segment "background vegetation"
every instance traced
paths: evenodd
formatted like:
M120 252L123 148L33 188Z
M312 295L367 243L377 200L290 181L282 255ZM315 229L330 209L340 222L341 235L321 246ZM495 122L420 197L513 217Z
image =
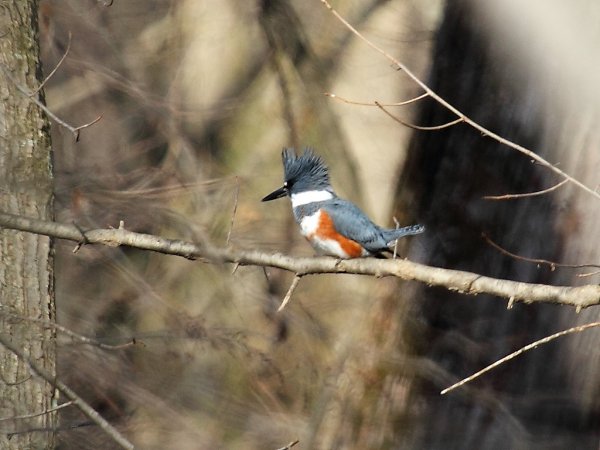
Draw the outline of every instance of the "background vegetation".
M414 131L391 120L379 108L353 105L322 95L326 91L355 101L402 101L421 94L417 86L349 32L317 1L200 2L191 0L117 0L111 5L95 1L40 1L41 42L46 73L69 53L45 87L50 109L75 127L102 115L100 122L82 131L78 142L63 128L53 123L57 220L88 229L124 224L127 229L194 241L302 255L313 253L297 232L286 201L263 204L258 200L281 183L280 148L314 145L331 165L334 186L341 195L357 202L380 224L424 222L428 234L403 242L400 255L431 264L517 280L571 285L599 278L577 279L578 271L552 270L502 255L479 237L484 230L508 249L527 256L579 263L597 261L598 201L570 186L551 195L510 202L485 201L483 195L538 191L558 182L551 173L463 125L432 132ZM473 388L441 398L439 390L537 337L598 317L593 308L578 315L565 307L519 305L510 310L495 298L470 298L410 283L346 275L304 277L284 313L275 312L292 281L291 275L272 269L209 265L132 249L84 246L74 255L72 243L56 242L56 303L58 323L76 332L115 345L137 343L109 350L59 336L57 375L141 448L277 449L299 438L298 449L464 448L597 448L599 423L597 334L590 332L515 361ZM372 40L395 55L465 113L516 142L539 150L541 155L594 188L599 182L598 136L594 128L598 90L586 64L598 38L593 26L599 8L582 0L564 11L556 5L482 7L465 1L339 1L339 11ZM110 448L115 444L96 427L88 426L76 409L61 409L60 448ZM421 125L439 125L450 118L438 105L428 101L400 109L397 115ZM561 40L543 32L560 26Z

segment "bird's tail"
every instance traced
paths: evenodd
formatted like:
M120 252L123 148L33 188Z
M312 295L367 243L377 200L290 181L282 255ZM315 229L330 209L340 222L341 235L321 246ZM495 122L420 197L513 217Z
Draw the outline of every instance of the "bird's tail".
M405 236L416 235L424 232L425 228L423 225L418 224L395 229L382 229L383 236L386 241L388 246L393 245L396 240Z

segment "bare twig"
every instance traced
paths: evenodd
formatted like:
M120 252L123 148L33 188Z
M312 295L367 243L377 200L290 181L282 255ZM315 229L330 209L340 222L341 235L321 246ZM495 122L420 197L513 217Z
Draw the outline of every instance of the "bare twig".
M301 278L301 276L297 274L296 274L283 300L277 311L277 312L281 312L283 310L290 300Z
M441 125L433 126L422 126L413 124L405 121L395 116L385 109L379 102L375 101L375 105L391 118L397 122L405 126L416 130L425 131L434 131L444 129L465 121L463 118L459 118Z
M555 270L556 267L569 268L600 268L600 264L565 264L538 258L530 258L521 256L513 253L505 249L493 241L488 237L486 233L482 233L482 236L485 241L494 248L503 254L516 259L537 264L540 264L549 266L551 270Z
M193 189L203 188L207 189L213 186L219 185L226 181L233 181L238 184L238 176L229 176L190 183L180 183L164 186L122 190L108 189L96 189L93 191L103 195L109 195L112 197L129 199L141 196L154 199L168 198Z
M587 329L600 326L600 322L595 322L567 329L536 341L504 357L483 369L464 379L441 391L440 394L443 395L459 387L464 385L506 362L526 352L535 348L540 345L545 344L553 340L566 335L581 332Z
M57 116L41 101L29 91L20 85L12 76L4 64L0 64L0 68L6 77L12 82L19 92L28 98L32 102L34 103L48 115L54 121L71 132L74 136L76 142L79 140L80 130L91 126L102 119L102 114L95 119L83 125L76 127L69 124Z
M587 273L580 274L576 274L578 275L576 276L582 278L592 276L599 274L600 274L600 269L599 271L595 271Z
M295 440L293 441L292 441L283 447L282 447L276 450L288 450L295 446L296 445L300 442L299 440Z
M396 239L394 243L393 258L394 259L396 259L397 255L398 243L398 239ZM393 220L395 224L395 228L397 229L400 227L400 223L395 216L394 218L393 216Z
M17 386L24 383L28 381L32 378L31 374L28 375L24 378L20 380L14 382L10 382L5 378L3 373L1 371L0 373L0 380L1 378L3 384L7 386Z
M52 77L65 60L70 50L72 38L72 34L69 30L68 36L68 40L67 47L63 55L59 61L53 69L45 78L39 86L29 94L30 97L38 94L42 90L45 85Z
M234 204L231 218L230 225L226 240L226 245L229 245L231 236L233 230L235 217L236 215L238 205L239 189L239 185L240 185L238 177L235 177L236 183L234 194Z
M380 277L392 276L407 280L414 280L430 285L441 286L450 290L472 295L488 294L527 303L540 302L569 305L580 309L600 304L600 285L592 284L577 286L556 286L499 279L484 276L470 272L433 267L403 259L389 259L361 258L346 260L340 260L330 257L292 257L287 255L215 247L206 241L200 245L189 242L164 238L159 236L132 232L124 229L96 229L84 232L89 244L100 244L110 246L122 245L140 249L189 258L198 258L203 261L215 263L229 263L262 267L273 267L293 272L300 276L327 273L348 273ZM25 231L77 242L81 241L81 233L74 225L39 220L0 212L0 227Z
M506 200L523 198L543 195L553 191L559 188L564 185L570 180L565 179L557 184L549 188L543 190L527 193L508 194L495 196L483 196L483 199L488 200Z
M62 404L44 411L42 412L30 414L25 415L0 418L0 421L8 421L26 419L32 418L51 413L61 409L69 406L73 404L73 401L68 401Z
M481 125L464 114L457 108L440 96L418 77L405 65L368 39L355 28L336 11L327 0L320 0L341 23L360 39L391 62L398 69L402 71L427 94L437 102L473 128L477 130L484 135L523 154L571 182L583 190L600 200L600 192L596 191L552 164L542 157L530 150L505 138L504 138Z
M81 235L81 240L80 240L72 251L74 254L78 252L82 246L87 244L88 243L85 234L80 226L75 222L73 222L73 224L79 231Z
M5 335L0 334L0 344L19 358L22 362L26 364L35 375L41 378L63 394L67 398L72 401L74 405L78 407L87 417L104 431L117 443L123 448L128 449L134 449L133 444L126 439L123 435L77 394L59 379L54 376L49 374L35 363L26 357L24 353L10 342Z
M425 93L411 99L405 101L392 103L372 102L362 102L350 100L332 93L324 93L324 95L329 97L340 101L344 103L363 106L385 106L389 107L398 106L403 106L414 103L420 100L429 96L429 94Z
M54 329L68 336L72 339L80 342L84 344L95 346L105 350L120 350L131 346L137 343L135 337L122 344L114 345L105 344L95 339L90 338L77 333L61 325L47 320L31 317L24 316L15 312L9 311L7 307L3 305L0 305L0 316L7 316L19 320L38 324L44 327Z

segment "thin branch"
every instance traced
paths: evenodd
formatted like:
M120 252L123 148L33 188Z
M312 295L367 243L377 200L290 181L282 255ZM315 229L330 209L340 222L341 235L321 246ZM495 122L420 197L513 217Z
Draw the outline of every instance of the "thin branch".
M230 242L230 240L234 225L234 222L238 206L239 191L240 187L239 178L235 176L236 183L234 195L234 203L230 225L226 240L226 245L228 246Z
M533 263L538 264L548 265L552 271L557 267L568 268L600 268L600 265L596 264L565 264L538 258L530 258L521 256L513 253L505 249L493 241L488 237L486 233L482 233L482 237L487 243L500 252L505 255L511 257L515 259Z
M576 276L582 278L596 275L600 274L600 270L596 271L587 273L579 274Z
M87 239L83 230L76 222L73 222L73 224L79 231L81 235L81 240L80 240L72 251L73 254L77 253L83 245L87 245L88 244Z
M13 382L7 382L9 381L5 378L3 373L0 373L0 380L1 378L3 384L7 386L17 386L24 383L28 381L32 378L31 374L29 374L23 379Z
M566 184L570 180L565 179L553 186L544 190L527 193L509 194L494 196L483 196L483 199L488 200L505 200L522 198L538 196L546 194L555 190Z
M51 328L63 333L71 338L84 344L95 346L105 350L120 350L134 345L138 342L133 338L122 344L114 345L105 344L95 339L90 338L75 332L59 324L46 320L33 317L28 317L8 310L6 306L0 304L0 315L11 317L18 320L39 324L47 328Z
M60 392L82 411L87 417L104 431L117 443L123 448L129 450L134 448L133 444L126 439L123 435L77 394L59 379L54 376L49 374L35 363L26 357L24 353L13 345L6 336L0 334L0 344L19 358L24 363L28 366L33 373L44 380Z
M419 281L430 286L441 286L453 291L471 295L488 294L525 303L542 302L575 306L578 310L594 305L600 304L600 285L592 284L577 286L556 286L499 279L484 276L470 272L433 267L403 259L387 260L371 258L361 258L346 260L340 260L330 257L294 257L286 255L215 247L207 242L199 244L152 235L132 232L124 229L97 229L84 232L89 244L100 244L114 247L120 245L193 259L199 258L205 261L219 264L228 263L277 268L293 272L300 276L313 274L340 273L367 275L379 277L392 276L407 280ZM77 242L81 241L81 232L73 225L44 221L0 212L0 227L24 231Z
M18 416L14 416L10 417L0 418L0 421L8 421L26 419L32 418L40 416L54 412L71 405L75 402L69 401L57 406L49 409L42 412Z
M297 274L296 274L283 300L277 311L277 312L281 312L283 310L290 300L301 278L301 276Z
M398 244L399 239L396 239L394 243L393 258L394 259L396 259L397 256ZM400 227L400 223L394 215L393 220L395 224L395 228L397 229Z
M560 169L532 151L507 139L502 137L469 118L458 109L439 95L411 71L405 65L368 39L364 36L338 13L330 4L327 0L320 0L341 23L366 44L389 60L395 67L402 71L427 94L441 105L461 119L466 123L484 135L489 137L504 145L514 149L530 158L564 178L570 181L577 186L600 200L600 192L596 191Z
M423 126L412 124L401 119L395 116L385 109L379 102L375 101L375 105L391 118L397 122L409 128L422 131L434 131L443 129L448 128L464 121L464 119L460 117L459 118L441 125L433 126Z
M575 327L556 333L534 342L504 357L490 365L468 377L441 391L440 394L443 395L459 387L464 385L506 362L530 350L534 349L538 346L549 342L560 337L570 334L581 332L587 329L600 326L600 322L595 322Z
M29 94L30 97L35 95L39 93L43 88L47 82L51 79L58 69L62 64L66 58L69 52L71 47L72 35L71 31L69 31L68 36L68 40L67 47L63 55L59 61L53 69L37 88Z
M102 119L102 114L90 122L77 127L72 126L54 114L48 107L29 91L23 87L14 79L4 64L0 64L0 68L6 77L12 82L19 92L29 99L30 101L34 103L41 109L53 120L61 126L70 131L74 136L76 142L79 141L80 130L84 129L93 125Z
M324 95L342 102L349 104L364 106L378 106L378 105L390 107L397 106L404 106L418 101L429 96L429 94L425 93L411 99L405 101L392 103L372 102L362 102L350 100L339 96L335 94L326 92Z
M296 440L292 441L285 446L278 449L276 450L288 450L295 446L296 445L300 442L299 440Z
M227 176L191 183L180 183L164 186L122 190L106 189L94 189L94 192L104 195L109 195L112 197L129 199L133 197L143 196L147 198L168 198L193 189L204 188L208 188L212 186L216 186L231 180L239 184L239 176ZM114 176L112 174L108 176Z

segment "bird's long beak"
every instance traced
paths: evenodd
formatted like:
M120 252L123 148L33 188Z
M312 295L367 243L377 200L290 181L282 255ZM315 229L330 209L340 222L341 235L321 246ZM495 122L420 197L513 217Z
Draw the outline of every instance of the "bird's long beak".
M264 202L269 201L283 197L287 195L287 188L285 187L281 187L264 197L261 201Z

